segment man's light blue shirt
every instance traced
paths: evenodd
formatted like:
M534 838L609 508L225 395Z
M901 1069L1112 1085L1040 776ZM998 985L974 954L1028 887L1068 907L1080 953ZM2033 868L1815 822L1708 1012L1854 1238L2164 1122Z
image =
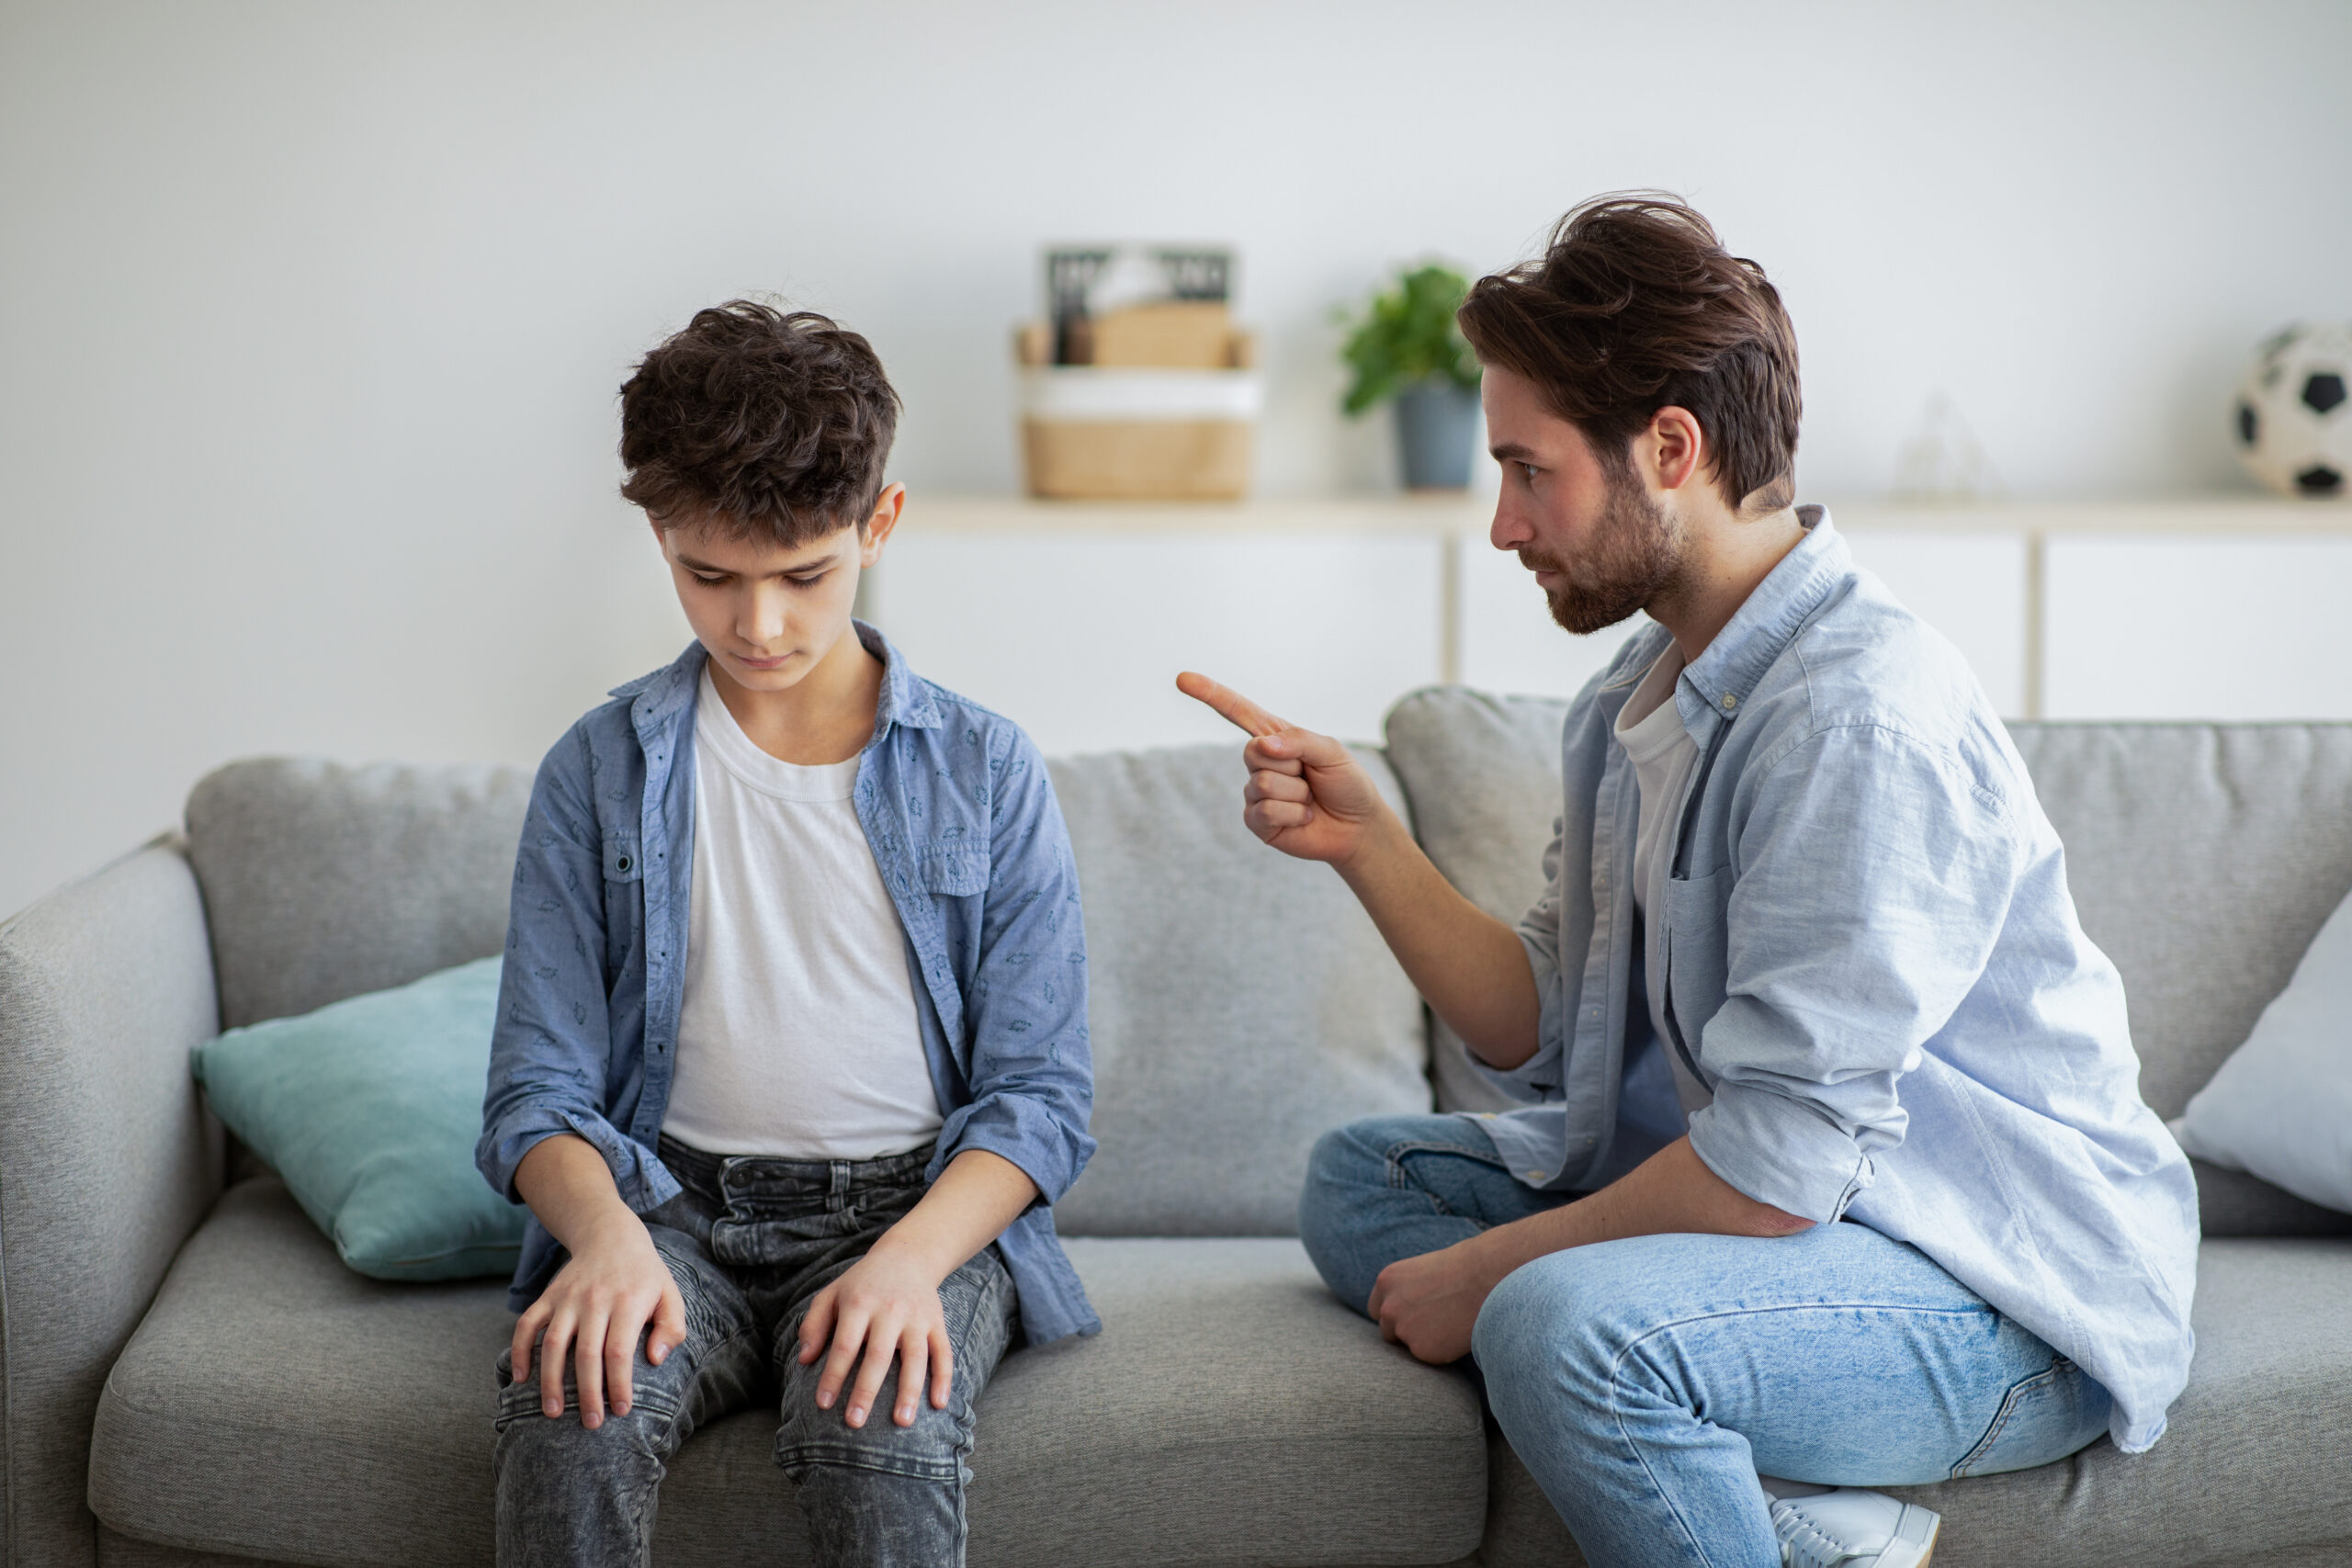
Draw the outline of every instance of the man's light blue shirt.
M2098 1379L2114 1397L2113 1439L2129 1452L2154 1444L2188 1375L2198 1229L2195 1187L2185 1156L2142 1099L2119 972L2081 931L2065 881L2064 852L2005 728L1961 655L1855 565L1823 509L1804 507L1806 534L1679 680L1673 698L1702 757L1677 813L1658 953L1645 954L1635 906L1636 778L1611 730L1628 695L1668 643L1663 626L1638 633L1570 706L1564 732L1565 811L1545 863L1548 888L1519 926L1543 1002L1537 1054L1494 1081L1535 1106L1480 1121L1522 1183L1562 1191L1600 1185L1678 1129L1662 1052L1675 1053L1713 1095L1686 1124L1699 1157L1744 1194L1816 1223L1849 1218L1908 1244ZM1657 1041L1641 986L1645 965L1664 965L1667 1039Z
M1101 1327L1056 1237L1051 1210L1093 1154L1085 946L1074 859L1043 759L1015 724L914 675L877 631L859 624L856 633L886 666L873 736L861 754L854 806L901 924L926 1056L944 1119L928 1178L966 1149L989 1149L1023 1169L1042 1196L998 1238L1032 1345ZM554 1134L575 1133L603 1154L625 1202L648 1213L682 1190L655 1152L673 1078L692 906L695 710L706 653L697 643L670 666L617 689L550 750L537 774L520 843L478 1165L493 1187L518 1202L514 1173L531 1146ZM533 1217L509 1300L517 1311L537 1297L560 1262L560 1247Z

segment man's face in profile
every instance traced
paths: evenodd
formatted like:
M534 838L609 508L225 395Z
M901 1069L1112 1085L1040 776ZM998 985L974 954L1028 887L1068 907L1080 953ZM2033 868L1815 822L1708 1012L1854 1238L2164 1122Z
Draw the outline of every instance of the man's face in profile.
M1606 463L1578 428L1548 409L1532 381L1492 364L1484 369L1482 394L1491 449L1504 473L1490 539L1497 548L1516 552L1545 592L1555 622L1574 634L1589 635L1626 619L1676 581L1685 559L1685 534L1670 508L1647 491L1629 457Z

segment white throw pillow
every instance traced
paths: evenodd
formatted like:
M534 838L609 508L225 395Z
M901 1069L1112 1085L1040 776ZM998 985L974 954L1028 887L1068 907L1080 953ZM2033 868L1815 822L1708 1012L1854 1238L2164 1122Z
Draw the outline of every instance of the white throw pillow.
M2267 1005L2250 1035L2189 1102L2182 1117L2170 1124L2186 1151L2212 1164L2249 1172L2312 1202L2352 1213L2352 897L2329 917L2300 962L2287 988Z

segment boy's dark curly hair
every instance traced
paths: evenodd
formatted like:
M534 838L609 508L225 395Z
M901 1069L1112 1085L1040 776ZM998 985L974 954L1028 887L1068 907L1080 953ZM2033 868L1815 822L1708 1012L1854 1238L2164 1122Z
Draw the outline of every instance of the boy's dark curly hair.
M628 472L620 492L662 527L709 521L741 536L796 548L849 525L864 525L877 503L899 403L868 340L819 314L740 299L697 311L687 326L648 354L621 389L621 459Z

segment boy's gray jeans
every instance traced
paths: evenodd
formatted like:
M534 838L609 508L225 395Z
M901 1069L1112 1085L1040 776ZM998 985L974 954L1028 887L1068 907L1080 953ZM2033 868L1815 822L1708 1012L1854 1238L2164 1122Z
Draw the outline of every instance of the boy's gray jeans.
M845 1270L923 1196L930 1149L860 1162L708 1156L664 1138L660 1154L685 1190L646 1220L684 1297L688 1336L657 1368L637 1354L631 1412L592 1430L580 1425L572 1367L565 1366L565 1414L553 1421L542 1416L537 1381L514 1382L510 1352L501 1351L495 1461L497 1556L502 1568L544 1565L635 1568L649 1564L663 1464L699 1425L781 1393L775 1461L794 1481L819 1564L962 1565L974 1401L1008 1346L1016 1308L1013 1285L993 1244L955 1272L940 1288L954 1357L952 1398L944 1411L919 1397L915 1425L900 1428L891 1418L899 1373L894 1366L861 1429L845 1425L845 1399L820 1412L814 1397L823 1361L803 1368L796 1359L797 1329L810 1299Z

